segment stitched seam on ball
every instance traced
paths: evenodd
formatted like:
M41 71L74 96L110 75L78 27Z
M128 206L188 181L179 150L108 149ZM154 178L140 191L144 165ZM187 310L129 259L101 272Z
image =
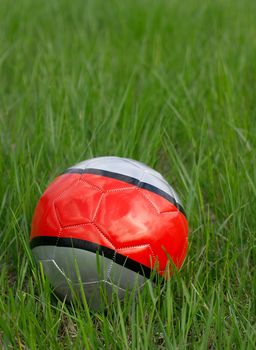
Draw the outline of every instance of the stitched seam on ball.
M140 245L135 245L122 247L118 248L117 246L116 250L120 250L125 249L134 248L147 247L151 245L149 244L138 244Z
M131 249L145 247L149 247L149 248L154 259L156 260L156 257L154 252L152 248L150 243L146 244L144 244L138 245L129 246L117 248L116 247L116 251L120 250Z
M72 225L70 225L62 226L62 230L69 229L81 226L91 225L94 223L90 221L91 222L78 224Z
M146 170L143 170L143 172L141 178L139 180L138 187L136 189L143 197L153 208L153 209L157 214L158 215L160 214L158 209L154 204L144 193L143 191L142 193L142 188L140 187L143 179L145 175Z
M100 199L99 198L98 202L94 215L92 219L92 221L93 223L96 218L100 208L100 206L103 200L104 193L102 192Z
M98 231L98 232L102 234L102 235L111 245L114 249L115 251L116 249L114 245L102 230L93 222L93 224Z
M55 202L54 200L53 205L53 207L54 211L53 209L54 214L59 226L58 235L59 233L60 232L62 228L59 216L56 209Z
M107 281L110 277L110 274L114 263L116 258L116 253L117 253L115 249L113 256L111 260L112 260L109 267L106 275L106 276Z
M141 195L150 205L157 214L158 216L160 213L158 209L152 201L153 200L151 200L146 196L144 192L142 192L141 188L138 188L137 190Z
M133 162L126 158L122 160L127 163L128 163L128 164L133 166L143 171L144 173L145 170L139 165Z
M81 174L80 182L83 182L90 186L92 188L96 189L102 193L104 193L103 189L94 184L90 182L86 179L84 178L89 174Z
M102 282L106 283L107 284L115 287L123 291L127 291L125 289L111 282L106 279L100 279L99 281L91 282L83 282L82 285L89 286L89 285L98 284ZM78 283L74 283L74 286L79 285L80 285L79 281Z
M130 190L134 190L134 189L133 185L132 187L126 187L114 189L106 190L105 193L109 193L123 191Z

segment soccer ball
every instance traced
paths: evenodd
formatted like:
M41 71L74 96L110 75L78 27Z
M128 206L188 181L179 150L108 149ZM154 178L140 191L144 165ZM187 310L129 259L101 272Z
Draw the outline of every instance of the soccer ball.
M137 161L129 159L116 157L100 157L84 161L69 168L52 182L42 196L35 210L32 225L30 244L33 254L37 261L41 262L44 270L59 297L72 300L72 289L79 292L81 285L89 305L93 308L98 308L100 296L100 284L106 286L107 296L110 302L113 288L117 288L118 294L121 298L137 284L140 289L148 279L154 270L159 276L167 276L171 274L172 264L180 269L186 254L188 235L188 225L183 207L176 193L161 175L151 168Z

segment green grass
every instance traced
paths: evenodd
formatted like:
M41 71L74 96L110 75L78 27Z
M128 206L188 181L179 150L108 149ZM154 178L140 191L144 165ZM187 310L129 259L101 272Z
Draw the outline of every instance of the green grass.
M255 20L256 4L253 0L150 1L142 0L37 1L23 0L13 2L1 0L0 8L0 349L11 349L254 349L256 342L256 135L256 24ZM51 300L51 287L33 261L29 247L30 224L34 208L41 194L52 179L70 165L87 158L101 155L114 155L134 158L156 168L169 180L181 197L188 216L190 227L189 251L182 269L164 287L147 285L136 299L132 298L121 304L116 297L106 313L90 313L84 304L75 303L72 307Z

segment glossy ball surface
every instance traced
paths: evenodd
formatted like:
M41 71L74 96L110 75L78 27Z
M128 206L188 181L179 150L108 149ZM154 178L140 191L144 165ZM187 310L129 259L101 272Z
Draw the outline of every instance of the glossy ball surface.
M81 288L81 282L89 304L96 309L99 298L99 283L104 283L106 288L108 297L111 298L112 289L115 285L121 298L136 282L141 287L150 275L153 268L161 275L165 274L169 258L180 269L186 254L188 235L188 224L180 201L174 190L159 173L143 164L130 159L115 157L99 157L82 162L70 168L51 183L42 196L35 210L32 225L30 243L35 258L42 263L45 272L60 297L72 298L70 286L75 290Z

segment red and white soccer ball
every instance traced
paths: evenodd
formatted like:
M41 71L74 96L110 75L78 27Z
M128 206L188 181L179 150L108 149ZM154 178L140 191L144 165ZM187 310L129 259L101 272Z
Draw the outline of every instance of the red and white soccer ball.
M111 298L113 285L117 288L120 297L124 296L126 291L132 289L135 283L142 287L154 269L158 274L166 276L166 270L170 264L170 259L179 269L185 258L188 240L188 225L181 202L173 189L159 173L140 162L129 159L116 157L99 157L82 162L68 169L51 183L42 196L35 210L33 219L30 244L36 260L42 263L45 273L54 287L56 294L63 298L70 300L72 296L70 286L75 290L80 290L82 284L86 298L92 307L96 307L99 303L99 285L103 283L106 288L108 297Z

